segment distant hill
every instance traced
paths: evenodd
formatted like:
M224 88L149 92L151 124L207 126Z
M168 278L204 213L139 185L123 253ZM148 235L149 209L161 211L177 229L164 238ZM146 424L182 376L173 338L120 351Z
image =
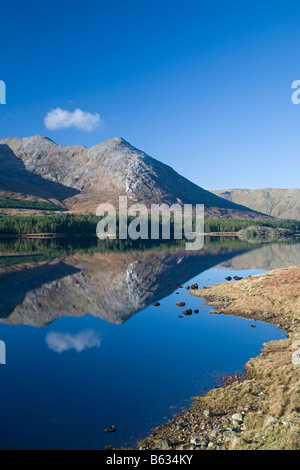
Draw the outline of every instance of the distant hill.
M212 191L212 193L221 197L228 201L243 205L252 209L277 218L286 219L291 219L300 220L300 189L262 189L258 190L238 189L229 189L225 190L220 190Z
M250 209L221 198L205 190L178 174L170 167L140 151L121 138L110 139L89 149L82 146L60 146L42 135L28 138L13 138L0 140L0 198L6 197L14 199L29 199L50 201L65 210L69 210L75 213L95 213L99 203L111 203L118 207L119 195L127 196L130 204L137 202L145 204L149 208L153 203L182 204L205 204L206 218L228 218L263 219L264 215Z

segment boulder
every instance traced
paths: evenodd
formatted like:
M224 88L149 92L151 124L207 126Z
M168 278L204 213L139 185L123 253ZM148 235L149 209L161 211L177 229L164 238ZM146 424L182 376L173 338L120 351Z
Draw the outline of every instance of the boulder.
M292 356L292 363L297 366L299 366L300 364L300 349L299 349L295 351Z

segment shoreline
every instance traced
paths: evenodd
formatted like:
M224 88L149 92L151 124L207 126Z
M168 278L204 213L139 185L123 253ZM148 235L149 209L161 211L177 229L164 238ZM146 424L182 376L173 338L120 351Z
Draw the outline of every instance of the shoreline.
M190 408L177 415L167 423L157 428L148 437L137 444L136 450L296 450L300 448L300 365L293 362L300 352L300 266L272 271L266 274L255 276L235 282L229 282L190 292L191 295L204 298L206 304L214 307L215 311L211 313L237 316L250 319L254 322L258 320L274 324L286 331L289 338L264 344L259 356L249 360L245 366L245 374L227 377L224 384L199 397L194 397Z
M32 234L0 234L0 239L23 238L35 238L39 239L48 238L70 238L74 237L78 238L93 237L97 237L96 233L94 234L74 234L70 235L65 233L34 233ZM228 236L229 237L238 237L237 232L213 232L209 233L200 234L206 236L224 237Z

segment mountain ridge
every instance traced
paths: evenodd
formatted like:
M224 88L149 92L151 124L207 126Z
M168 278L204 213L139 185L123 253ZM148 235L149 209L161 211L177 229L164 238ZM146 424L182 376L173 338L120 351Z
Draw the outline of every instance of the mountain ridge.
M244 189L237 189L215 190L210 192L232 202L244 205L254 210L265 213L270 216L282 219L291 219L300 220L300 189L294 188L286 189L278 188L265 188L254 190Z
M261 219L266 217L260 213L219 197L189 181L167 165L137 149L121 137L112 138L90 148L79 145L65 146L57 144L45 136L38 135L26 138L9 138L0 140L0 197L39 197L49 200L74 213L95 213L98 206L102 203L110 203L117 207L120 196L128 196L129 203L144 203L149 210L151 204L197 204L205 204L206 218L240 218Z

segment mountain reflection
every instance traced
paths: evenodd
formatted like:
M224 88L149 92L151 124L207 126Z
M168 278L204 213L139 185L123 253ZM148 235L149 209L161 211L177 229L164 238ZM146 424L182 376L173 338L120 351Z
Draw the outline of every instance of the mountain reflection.
M282 245L258 248L254 246L240 243L231 243L227 242L207 243L202 250L197 252L189 252L180 247L174 248L167 247L160 250L115 251L111 250L103 253L96 250L76 250L70 255L51 258L50 254L44 249L43 256L51 259L44 259L41 255L42 246L33 249L31 255L35 259L28 259L28 251L16 262L7 250L0 266L0 322L12 325L29 325L37 327L43 327L59 318L67 316L80 317L91 314L113 324L122 324L135 314L155 302L171 294L180 285L185 283L197 275L215 266L243 269L243 262L249 267L253 251L259 253L260 266L257 266L257 256L253 258L254 268L264 269L264 264L269 266L271 257L274 268L274 253L278 253L278 260L293 258L293 253L300 254L299 245ZM58 338L60 345L75 344L72 338ZM234 260L243 260L236 264Z

